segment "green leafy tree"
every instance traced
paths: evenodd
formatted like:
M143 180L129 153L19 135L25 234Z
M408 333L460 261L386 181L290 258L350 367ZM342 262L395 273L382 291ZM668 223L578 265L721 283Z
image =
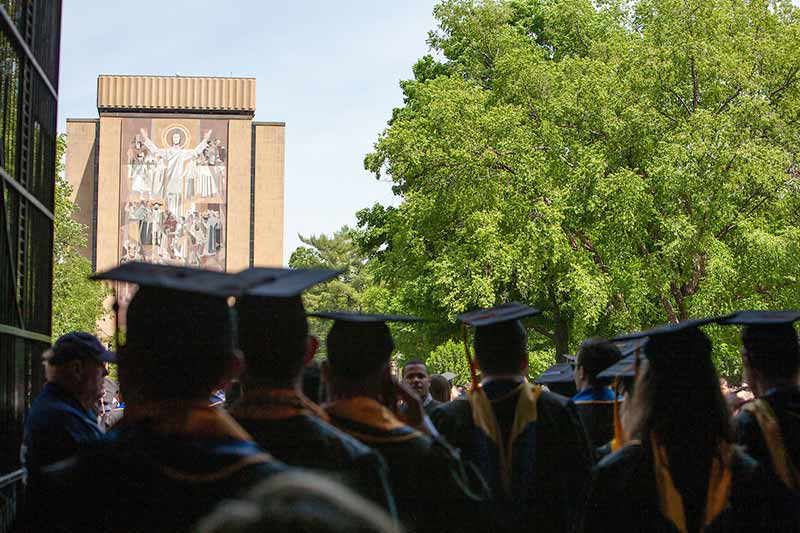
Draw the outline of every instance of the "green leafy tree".
M57 140L55 189L53 277L53 304L52 333L54 338L71 331L80 331L95 332L97 322L104 314L103 301L108 292L103 285L89 280L92 270L90 261L80 253L87 243L87 227L72 219L78 208L70 199L72 188L63 175L64 168L62 162L66 146L66 136L60 135Z
M435 56L425 56L414 68L415 79L400 82L406 97L364 163L378 177L389 176L403 202L397 207L374 206L359 213L360 242L377 282L388 288L393 307L432 318L433 347L455 335L448 322L465 310L519 298L545 311L533 327L557 355L570 352L585 336L614 334L665 322L747 308L793 307L798 300L800 206L796 160L800 139L797 124L800 113L800 14L788 1L731 3L723 0L641 0L637 1L543 0L487 1L445 0L434 8L439 27L428 36ZM716 356L724 374L736 377L735 330L711 329L719 348Z

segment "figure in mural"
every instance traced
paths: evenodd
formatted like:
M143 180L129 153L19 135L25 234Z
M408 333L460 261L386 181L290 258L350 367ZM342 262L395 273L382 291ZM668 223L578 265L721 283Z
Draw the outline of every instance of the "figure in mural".
M165 163L165 168L163 180L166 184L167 210L180 215L183 211L184 178L186 162L201 154L203 150L208 144L212 131L208 130L199 144L194 149L185 149L182 144L183 134L179 131L174 131L171 135L171 145L166 148L158 148L148 136L146 131L143 127L140 131L144 144L153 156L162 158Z

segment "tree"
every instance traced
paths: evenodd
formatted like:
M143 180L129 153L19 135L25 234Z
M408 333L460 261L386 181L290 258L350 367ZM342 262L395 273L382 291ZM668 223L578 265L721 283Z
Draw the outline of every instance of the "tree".
M54 220L54 249L52 334L54 338L71 331L80 331L95 332L97 322L104 314L103 301L108 292L102 284L89 280L92 270L90 261L80 254L87 243L86 227L73 219L73 214L79 209L70 199L72 188L63 175L64 168L62 162L67 140L65 135L61 135L57 138L56 153L56 176Z
M742 308L792 307L798 299L800 212L797 163L800 104L800 17L789 1L731 3L721 0L641 0L637 1L541 0L487 1L445 0L434 9L439 25L428 40L439 61L428 55L414 66L415 79L401 82L405 105L395 111L364 165L378 177L389 176L403 202L394 209L378 205L359 212L360 243L378 280L387 287L397 308L451 320L462 311L519 298L544 310L543 320L532 327L562 355L587 336L614 334L695 316L719 314ZM735 331L711 330L721 347L720 364L730 376L738 373L738 362L730 362ZM440 318L444 340L456 335Z

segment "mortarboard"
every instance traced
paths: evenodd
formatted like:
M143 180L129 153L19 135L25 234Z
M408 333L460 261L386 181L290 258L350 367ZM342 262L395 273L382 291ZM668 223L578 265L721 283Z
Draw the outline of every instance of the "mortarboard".
M386 362L395 346L386 322L420 322L420 318L409 316L337 311L337 312L311 312L307 316L335 320L326 339L328 358L335 373L355 378L362 377Z
M326 311L308 313L308 316L333 320L344 323L365 325L372 324L383 324L386 322L421 322L423 319L414 316L394 315L340 311L331 312Z
M619 341L615 342L620 351L622 358L598 374L597 377L601 379L606 380L617 378L633 378L636 374L637 358L641 358L642 349L648 338L637 338L623 341Z
M450 382L458 376L457 374L450 372L445 372L441 374L448 382Z
M541 311L515 301L491 308L472 311L458 315L456 319L462 323L462 335L465 353L468 360L473 386L477 386L477 373L474 362L470 353L467 338L466 325L476 327L476 335L484 333L498 335L506 338L515 332L507 329L508 325L512 327L520 328L519 320L526 317L538 315Z
M541 385L547 385L549 389L553 392L567 396L573 395L576 391L576 387L574 381L574 366L570 363L558 363L548 368L532 381L533 383Z
M751 310L749 311L740 311L724 319L720 320L719 324L730 325L757 326L773 326L790 325L799 320L800 320L800 311L796 310L778 310L756 311Z
M329 280L344 272L343 270L321 269L258 268L250 268L239 272L236 276L240 283L244 292L249 296L276 298L288 298L300 295L304 291L315 285Z
M540 314L540 311L518 302L511 302L492 308L472 311L458 315L457 320L465 324L476 327L482 327L506 322Z
M238 294L241 289L241 283L235 276L228 273L194 268L138 262L129 262L102 273L95 274L91 279L96 280L104 280L134 283L141 287L179 291L219 297L225 297Z
M653 339L658 337L673 336L680 335L693 330L701 326L713 323L720 323L732 315L726 315L719 317L702 318L685 320L675 323L670 323L650 329L621 335L610 339L613 342L622 342L640 339Z
M188 292L220 297L237 296L243 293L250 295L281 298L299 295L309 287L337 276L342 271L322 269L249 268L236 274L195 268L137 262L130 262L96 275L90 279L107 280L133 283L139 286Z
M532 381L535 383L540 384L565 383L572 382L574 378L574 369L571 363L558 363L548 368Z
M777 361L797 359L798 355L798 334L793 324L800 319L800 311L794 310L780 310L754 311L740 311L720 322L726 325L742 325L741 339L750 359L759 359Z

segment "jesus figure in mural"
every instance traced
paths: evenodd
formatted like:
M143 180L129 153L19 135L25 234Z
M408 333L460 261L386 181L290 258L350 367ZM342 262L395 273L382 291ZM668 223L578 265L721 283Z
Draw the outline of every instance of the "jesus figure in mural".
M184 188L183 179L185 168L185 163L202 152L208 144L212 131L208 130L199 144L193 149L183 149L181 142L182 137L180 132L174 132L171 137L172 145L165 148L158 148L148 136L146 130L142 128L141 133L144 144L154 157L160 156L165 164L163 181L166 185L166 192L168 211L178 215L183 215L183 192Z

